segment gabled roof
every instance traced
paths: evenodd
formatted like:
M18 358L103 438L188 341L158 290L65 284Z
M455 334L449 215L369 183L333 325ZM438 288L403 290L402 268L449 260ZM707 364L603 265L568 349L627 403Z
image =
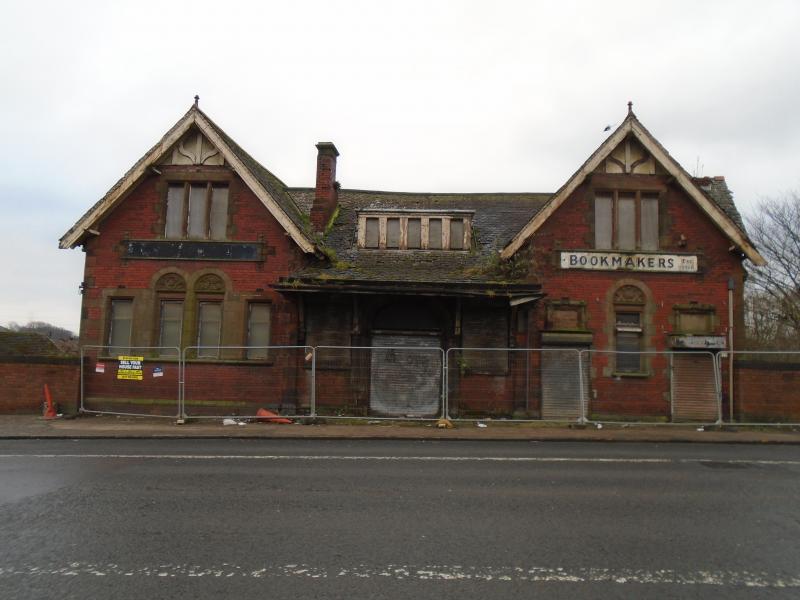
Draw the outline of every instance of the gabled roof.
M125 175L93 206L79 220L61 239L59 244L60 248L70 248L80 244L89 230L112 210L116 205L142 178L182 137L190 128L195 127L220 151L226 161L248 186L304 252L313 253L316 247L307 229L306 222L283 182L261 165L247 153L206 115L195 104Z
M762 265L766 263L747 236L726 186L723 192L717 179L709 183L692 178L639 121L631 109L622 123L556 193L552 197L544 208L535 214L528 222L511 240L501 252L501 257L507 259L513 256L522 246L569 197L573 192L611 153L627 136L633 136L676 181L742 253L756 265Z

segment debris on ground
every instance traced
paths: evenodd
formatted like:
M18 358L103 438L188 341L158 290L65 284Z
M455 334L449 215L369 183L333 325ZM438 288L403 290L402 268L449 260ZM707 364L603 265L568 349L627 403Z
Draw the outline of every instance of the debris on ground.
M440 418L436 423L436 427L442 429L451 429L454 427L452 423L449 419L444 418Z
M265 422L279 424L291 424L292 420L282 417L277 414L273 412L263 408L259 408L256 414L257 420L261 422Z

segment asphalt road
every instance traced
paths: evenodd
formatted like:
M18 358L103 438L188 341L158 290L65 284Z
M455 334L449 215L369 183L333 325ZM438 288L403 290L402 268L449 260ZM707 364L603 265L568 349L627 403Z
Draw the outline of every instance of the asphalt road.
M239 440L0 440L0 598L459 598L795 598L800 596L800 446L490 442Z

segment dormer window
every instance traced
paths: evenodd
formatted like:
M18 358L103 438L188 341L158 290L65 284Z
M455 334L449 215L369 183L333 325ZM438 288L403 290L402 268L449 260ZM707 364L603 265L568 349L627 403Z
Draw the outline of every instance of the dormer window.
M397 211L380 213L363 213L359 215L358 228L358 247L364 249L409 250L465 250L470 248L472 211L454 211L447 213Z

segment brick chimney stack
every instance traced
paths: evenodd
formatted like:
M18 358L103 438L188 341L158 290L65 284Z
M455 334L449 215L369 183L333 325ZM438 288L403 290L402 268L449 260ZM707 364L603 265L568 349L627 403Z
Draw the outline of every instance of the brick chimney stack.
M336 164L339 153L332 142L321 142L315 145L318 150L316 180L315 196L310 215L311 225L316 232L322 232L335 211L338 203L338 184L336 180Z

